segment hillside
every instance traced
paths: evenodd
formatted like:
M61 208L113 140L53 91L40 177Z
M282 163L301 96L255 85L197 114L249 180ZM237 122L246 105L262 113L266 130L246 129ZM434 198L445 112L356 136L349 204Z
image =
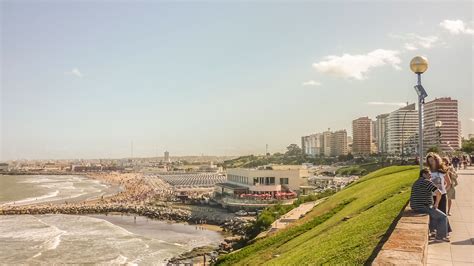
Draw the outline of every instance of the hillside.
M368 259L384 234L409 199L410 187L419 174L416 166L393 166L379 170L367 175L345 189L331 196L324 202L317 206L302 219L293 225L272 236L259 240L233 253L225 255L219 258L217 265L292 265L315 264L336 264L357 265L364 264Z
M246 168L252 168L265 165L272 164L295 165L300 165L304 163L312 163L318 165L327 165L338 161L336 158L332 158L318 157L314 158L306 155L292 155L277 153L271 155L267 156L261 155L254 155L242 156L234 159L228 160L223 162L222 166L226 168L235 168L239 167Z

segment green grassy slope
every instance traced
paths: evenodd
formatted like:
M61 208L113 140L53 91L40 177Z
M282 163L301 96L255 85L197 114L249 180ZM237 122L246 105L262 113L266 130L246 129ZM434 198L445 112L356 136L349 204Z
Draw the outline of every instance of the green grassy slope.
M418 170L416 166L395 166L382 169L372 173L362 178L357 182L330 197L324 202L317 206L305 217L293 225L269 237L260 240L236 252L221 257L218 262L219 265L292 265L325 264L361 264L365 263L378 243L409 198L409 188L417 177Z

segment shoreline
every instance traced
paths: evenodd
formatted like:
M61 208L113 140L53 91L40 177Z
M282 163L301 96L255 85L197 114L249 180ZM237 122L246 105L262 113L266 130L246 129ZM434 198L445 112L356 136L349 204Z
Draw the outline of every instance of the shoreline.
M48 199L42 200L43 196L47 196L50 194L40 195L33 195L26 198L0 202L0 207L5 206L31 206L45 204L58 204L71 203L92 202L96 200L100 200L102 198L109 198L124 191L123 187L117 184L109 183L99 179L91 178L90 176L81 174L67 174L64 176L70 176L79 177L88 180L97 181L100 185L105 187L99 192L88 193L71 197L66 197L55 199ZM17 176L48 176L48 174L22 174ZM49 175L58 176L62 174L49 174ZM0 173L0 177L5 174Z
M207 216L202 213L193 212L192 210L180 208L175 206L157 206L145 205L123 204L116 204L88 203L84 202L82 203L54 204L41 204L14 206L10 205L4 206L0 206L0 215L32 215L55 214L80 215L94 215L98 214L109 215L136 215L152 219L159 220L186 223L193 225L202 225L210 230L218 230L218 228L225 232L233 232L237 235L241 235L233 230L228 229L238 229L229 227L231 222L244 223L248 222L238 217L231 218L222 216L218 213L212 216ZM216 208L210 207L200 207L208 210Z
M205 245L192 248L192 249L167 259L166 265L180 265L184 263L202 262L204 254L208 260L223 252L228 252L233 243L239 240L243 236L242 232L248 223L242 219L206 220L199 216L193 216L191 212L179 208L142 206L107 205L92 205L78 204L56 205L39 205L26 207L24 206L18 206L10 208L0 208L0 215L37 215L60 214L71 215L94 216L134 216L144 217L152 220L198 226L205 230L216 232L222 235L225 240L215 246Z
M86 195L70 200L61 200L23 205L0 205L0 215L35 215L58 214L91 216L98 215L121 215L145 217L149 219L177 223L181 223L198 226L202 229L217 232L223 236L224 240L215 247L205 246L199 246L188 251L168 259L168 266L201 259L204 254L209 260L212 254L229 251L231 244L241 238L244 234L245 229L249 222L221 208L204 205L183 205L166 202L166 197L172 195L169 187L157 187L150 184L141 173L127 173L109 172L107 173L85 173L80 176L97 181L108 186L103 195L91 197Z
M180 223L158 220L150 219L142 216L124 215L119 214L111 215L105 215L101 214L99 215L87 215L91 217L105 220L123 228L135 234L152 236L158 233L150 227L144 229L139 227L147 226L148 222L157 222L163 224L167 224L173 228L178 229L182 227L182 229L177 232L187 232L192 237L196 232L199 234L204 231L208 231L205 234L209 236L209 242L189 245L187 239L174 240L169 243L175 243L182 242L181 245L187 250L177 254L166 258L164 262L168 265L174 265L173 261L179 262L183 260L178 258L184 257L189 258L191 253L197 255L195 251L205 251L209 253L219 251L220 247L227 237L225 232L220 227L211 225L199 224L200 225L178 222ZM219 240L212 236L216 234L219 236ZM195 228L190 233L189 228ZM199 256L192 256L193 258Z

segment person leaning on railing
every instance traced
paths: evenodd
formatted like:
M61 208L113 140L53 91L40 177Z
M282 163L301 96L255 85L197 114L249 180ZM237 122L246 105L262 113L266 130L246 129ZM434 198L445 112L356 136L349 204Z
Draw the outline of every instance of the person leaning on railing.
M431 177L430 168L425 168L420 171L420 177L412 186L410 201L410 207L414 212L428 214L430 219L429 226L430 234L435 235L437 241L449 242L450 241L447 237L448 229L448 219L445 213L441 212L438 208L441 198L441 191L430 181ZM434 203L433 202L432 192L436 195Z

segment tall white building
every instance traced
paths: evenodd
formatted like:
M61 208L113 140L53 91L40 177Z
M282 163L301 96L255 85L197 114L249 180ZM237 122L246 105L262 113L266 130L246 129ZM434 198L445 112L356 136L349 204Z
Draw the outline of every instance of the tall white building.
M302 139L302 149L305 154L310 155L316 156L317 155L319 156L321 153L322 135L321 133L318 133L307 136L303 136Z
M170 162L170 158L169 153L170 152L166 151L164 153L164 162L168 162L166 163Z
M332 132L328 130L322 133L323 138L322 141L322 152L324 156L329 157L331 156L331 151L332 151L331 147L332 141Z
M389 114L381 114L376 117L375 126L375 131L377 147L379 153L387 153L388 148L387 147L387 126L388 118Z
M388 115L387 122L387 152L391 154L402 154L402 149L404 154L411 154L415 153L416 146L412 145L417 142L412 141L414 137L418 131L418 113L415 104L411 104L392 112Z
M308 155L319 156L325 156L329 157L332 156L347 155L348 153L347 133L346 130L341 130L333 132L329 130L322 133L318 133L302 137L302 149L304 153Z

